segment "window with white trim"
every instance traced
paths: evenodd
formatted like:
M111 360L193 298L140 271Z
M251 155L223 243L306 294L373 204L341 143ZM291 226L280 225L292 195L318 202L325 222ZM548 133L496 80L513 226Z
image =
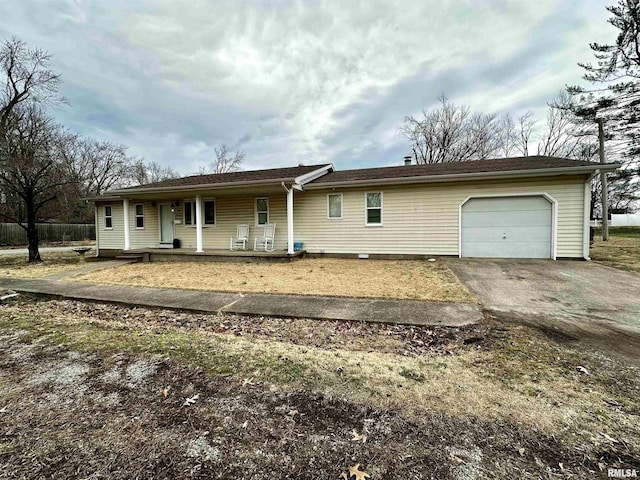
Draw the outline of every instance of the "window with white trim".
M378 225L382 225L383 196L382 192L369 192L365 194L365 207L366 213L365 224L372 226Z
M104 209L105 229L112 229L113 227L112 207L111 205L107 205L103 207L105 208Z
M343 215L343 195L340 193L336 194L327 194L327 215L328 219L342 219Z
M203 225L215 225L216 221L216 208L215 199L203 200Z
M255 204L256 216L256 225L265 225L269 223L269 200L268 196L263 198L256 198Z
M185 200L183 210L183 220L185 225L195 225L195 201Z
M216 207L214 199L202 200L203 214L203 225L216 225ZM196 226L196 200L185 200L183 210L184 224L188 226Z
M136 229L144 229L144 204L136 204L135 207L135 223Z

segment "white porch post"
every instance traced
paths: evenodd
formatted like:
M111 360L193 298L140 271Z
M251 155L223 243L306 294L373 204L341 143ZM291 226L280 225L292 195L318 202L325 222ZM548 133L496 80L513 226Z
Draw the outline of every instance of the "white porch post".
M202 225L202 200L200 195L197 195L195 203L197 204L195 208L196 212L196 253L203 253Z
M130 236L129 213L129 200L124 198L123 203L124 225L124 250L130 250Z
M293 186L287 191L287 234L288 232L287 241L287 250L288 254L294 254L294 225L293 221L294 195L294 191Z
M100 242L99 235L99 209L97 204L95 204L94 207L95 226L96 248L96 252L95 257L99 257Z

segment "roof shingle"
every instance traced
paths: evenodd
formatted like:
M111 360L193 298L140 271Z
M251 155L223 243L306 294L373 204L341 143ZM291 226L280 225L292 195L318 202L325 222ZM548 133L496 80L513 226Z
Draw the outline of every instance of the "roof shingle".
M398 166L335 171L313 181L308 185L317 185L347 182L370 181L388 179L430 176L499 172L590 166L598 165L596 163L552 157L533 156L529 157L520 157L480 160L474 161Z
M196 175L172 179L163 181L115 190L114 192L135 190L139 189L188 186L229 184L259 181L292 181L297 177L306 174L323 167L329 164L322 164L320 165L309 165L293 167L258 170L242 171L218 174Z

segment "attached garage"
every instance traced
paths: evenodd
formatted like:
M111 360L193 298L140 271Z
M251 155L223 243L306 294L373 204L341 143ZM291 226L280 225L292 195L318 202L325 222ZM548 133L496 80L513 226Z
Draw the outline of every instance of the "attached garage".
M517 258L555 258L554 249L554 217L555 201L547 195L541 195L468 198L461 206L461 257Z

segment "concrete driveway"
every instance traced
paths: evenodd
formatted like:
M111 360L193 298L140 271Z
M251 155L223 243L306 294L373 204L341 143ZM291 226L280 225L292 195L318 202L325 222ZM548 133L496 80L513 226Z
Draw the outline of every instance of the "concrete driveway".
M480 298L486 311L501 319L522 323L537 327L559 340L582 342L597 346L613 354L617 352L640 363L640 275L600 265L594 262L496 259L446 259L447 263L464 283Z

